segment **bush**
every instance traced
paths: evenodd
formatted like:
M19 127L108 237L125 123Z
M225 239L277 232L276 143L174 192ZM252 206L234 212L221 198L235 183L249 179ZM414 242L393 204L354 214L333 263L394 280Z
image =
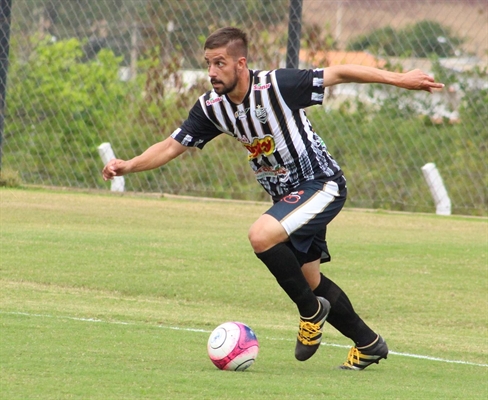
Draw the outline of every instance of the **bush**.
M366 35L363 35L351 41L347 46L347 50L358 51L369 51L377 55L398 57L402 56L413 57L428 57L434 55L441 57L450 57L455 55L458 48L463 42L463 39L452 34L449 29L434 21L424 20L396 31L390 26L378 29Z
M21 173L27 182L39 180L45 183L56 185L86 181L91 186L95 185L93 163L89 162L96 148L101 142L101 134L111 129L114 120L126 120L127 98L130 88L118 79L118 67L120 60L110 51L102 50L96 60L84 64L80 60L83 55L80 42L75 39L55 42L45 39L36 43L26 63L13 59L9 76L9 81L5 137L10 151L5 154L6 160L14 156L21 162Z

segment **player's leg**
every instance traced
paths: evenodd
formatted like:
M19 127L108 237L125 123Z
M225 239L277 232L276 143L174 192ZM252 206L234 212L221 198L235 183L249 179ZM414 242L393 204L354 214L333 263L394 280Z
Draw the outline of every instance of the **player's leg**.
M282 287L299 308L301 316L295 354L296 358L300 360L305 360L312 356L318 348L322 337L322 329L330 307L329 301L319 296L315 297L319 300L319 308L312 316L311 311L312 300L315 296L304 276L301 267L303 261L314 241L316 233L324 228L339 212L345 201L347 191L344 178L340 177L336 180L327 182L311 181L302 185L295 191L284 197L274 204L250 229L249 238L257 255L267 266ZM289 241L283 242L284 237Z
M320 273L320 259L302 265L302 270L315 295L326 298L332 306L326 321L345 336L351 339L356 344L349 352L347 360L340 368L347 369L361 370L374 363L378 363L380 359L387 357L388 352L388 348L382 337L373 331L359 316L355 311L346 293L335 283Z
M351 339L358 346L365 346L373 342L376 338L377 334L367 326L355 311L346 293L336 284L320 272L320 259L303 265L302 269L303 273L316 296L320 296L326 298L332 306L327 321L330 324L345 336Z
M302 273L300 265L293 251L284 243L288 241L288 235L283 227L277 219L267 214L263 214L258 219L251 227L249 231L249 239L254 251L259 259L265 264L276 279L278 283L296 305L301 315L307 317L315 315L319 309L319 305L316 298Z
M302 273L301 264L298 260L296 250L288 242L290 232L298 231L317 208L321 209L330 201L334 201L331 193L324 194L324 183L312 182L296 194L291 194L275 204L262 216L254 223L249 232L249 239L257 257L261 259L275 277L279 284L298 307L301 318L300 322L295 355L298 360L303 361L311 357L319 347L322 334L322 327L325 322L330 306L325 299L316 297ZM293 240L299 245L303 242L307 249L314 237L308 232L304 232ZM307 212L309 206L313 207Z

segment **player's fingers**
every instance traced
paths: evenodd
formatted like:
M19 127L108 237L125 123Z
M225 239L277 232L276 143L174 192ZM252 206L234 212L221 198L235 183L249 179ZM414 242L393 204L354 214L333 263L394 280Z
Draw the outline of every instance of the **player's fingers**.
M445 85L441 83L431 82L428 85L428 91L432 93L434 90L435 89L441 89L445 87Z
M109 171L104 170L103 173L103 178L105 181L113 179L114 175Z
M102 173L104 180L109 180L113 179L116 175L116 173L114 163L115 160L111 160L104 168L102 171Z

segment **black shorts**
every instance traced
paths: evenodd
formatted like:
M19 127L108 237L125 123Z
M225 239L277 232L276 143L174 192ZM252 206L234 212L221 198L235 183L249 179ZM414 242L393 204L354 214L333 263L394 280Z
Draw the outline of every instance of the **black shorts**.
M301 264L314 261L320 258L322 263L331 260L326 241L326 227L343 208L347 195L346 180L342 175L334 180L328 181L309 181L299 186L296 190L276 201L266 213L274 217L282 224L290 239L289 243Z

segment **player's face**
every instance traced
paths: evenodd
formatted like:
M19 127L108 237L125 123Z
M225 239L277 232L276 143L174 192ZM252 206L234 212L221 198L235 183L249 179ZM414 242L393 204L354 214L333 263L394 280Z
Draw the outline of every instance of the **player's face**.
M238 74L237 61L233 59L233 57L227 54L226 48L210 49L205 49L205 60L207 63L210 81L216 93L220 95L226 94L232 92L236 87L238 83Z

